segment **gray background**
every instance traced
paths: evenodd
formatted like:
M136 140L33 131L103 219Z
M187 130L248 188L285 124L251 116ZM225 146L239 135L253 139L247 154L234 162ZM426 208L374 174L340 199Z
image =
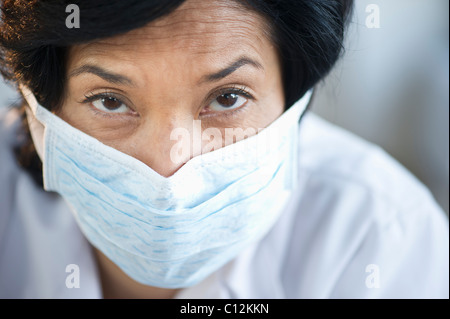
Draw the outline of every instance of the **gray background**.
M445 0L355 0L355 11L348 34L345 54L331 74L318 86L313 111L330 121L337 124L382 147L399 161L428 186L441 206L448 214L449 208L449 2ZM365 11L368 4L377 4L380 10L380 28L366 28L366 19L369 14ZM0 107L9 105L17 99L15 92L0 81Z
M449 0L355 0L356 7L347 39L345 55L338 65L318 88L318 95L313 106L313 111L327 119L381 146L428 186L441 206L448 214L449 208ZM378 5L380 12L380 29L366 28L366 7L369 3Z

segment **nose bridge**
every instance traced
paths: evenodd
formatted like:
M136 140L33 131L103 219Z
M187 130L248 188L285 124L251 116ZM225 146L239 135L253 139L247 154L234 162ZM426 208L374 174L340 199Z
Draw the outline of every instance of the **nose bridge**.
M194 117L179 109L173 108L173 110L152 116L145 120L140 130L140 146L138 150L140 160L159 174L166 177L171 176L191 158L193 153L192 143L193 137L201 132L201 128L199 123L194 121Z

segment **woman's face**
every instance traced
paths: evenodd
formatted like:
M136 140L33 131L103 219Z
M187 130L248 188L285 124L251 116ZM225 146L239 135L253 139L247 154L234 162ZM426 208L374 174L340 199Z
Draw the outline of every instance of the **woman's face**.
M269 30L263 18L239 5L229 1L212 1L188 0L171 14L126 34L72 47L69 52L68 61L66 95L58 115L73 126L114 148L138 159L163 176L170 176L183 165L171 159L171 153L184 145L171 134L176 129L183 129L190 133L191 139L201 139L202 146L213 143L216 149L230 143L230 139L225 139L225 129L257 129L266 127L284 111L284 100L280 64L276 49L269 39ZM211 128L220 133L222 138L195 133L196 126L203 132ZM184 161L200 154L203 150L191 148ZM235 141L244 138L236 135Z

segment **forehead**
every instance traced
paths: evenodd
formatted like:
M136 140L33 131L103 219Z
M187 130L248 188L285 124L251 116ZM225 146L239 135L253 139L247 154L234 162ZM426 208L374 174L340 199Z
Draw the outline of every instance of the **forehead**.
M117 57L124 61L135 62L141 59L156 59L164 55L181 55L187 59L198 58L214 60L231 55L236 55L237 52L261 55L262 57L269 43L268 28L266 22L262 16L235 1L217 0L210 1L198 0L187 0L180 7L168 15L153 21L141 28L133 30L125 34L73 47L70 52L72 56L76 55L80 58L91 58L97 56Z

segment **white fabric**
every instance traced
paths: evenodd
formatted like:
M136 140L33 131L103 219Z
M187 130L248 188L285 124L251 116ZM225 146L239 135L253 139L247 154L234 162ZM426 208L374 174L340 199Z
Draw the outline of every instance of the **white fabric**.
M299 174L300 185L285 211L272 229L265 237L199 284L181 291L177 298L449 298L449 243L448 220L427 189L407 171L380 149L324 121L311 113L302 118L299 134L300 157ZM69 210L59 196L39 189L27 174L16 166L11 149L18 121L17 111L1 111L0 116L0 298L102 298L100 281L90 247L77 227ZM70 264L77 264L80 270L80 288L66 288L66 266ZM372 282L375 272L379 276Z

